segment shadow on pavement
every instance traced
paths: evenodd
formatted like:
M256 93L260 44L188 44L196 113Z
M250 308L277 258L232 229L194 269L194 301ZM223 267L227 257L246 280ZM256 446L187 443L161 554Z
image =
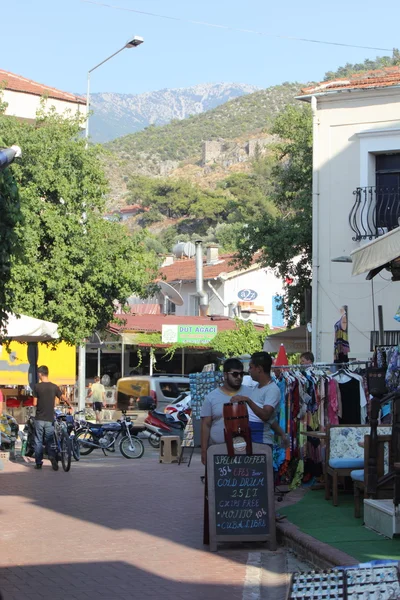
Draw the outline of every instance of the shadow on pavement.
M0 568L0 588L4 600L85 600L89 599L104 600L150 599L175 600L242 600L243 587L227 583L222 585L203 583L194 583L190 581L190 570L195 569L195 565L186 567L182 580L178 581L150 573L124 562L111 561L109 562L99 562L32 565L21 567Z
M41 471L34 470L34 463L11 464L0 475L0 492L1 500L0 533L5 522L17 513L20 531L34 537L36 529L34 519L41 519L42 536L46 536L46 523L50 522L51 530L55 528L54 521L61 516L57 523L61 536L75 530L83 535L83 531L94 530L86 524L92 524L110 531L95 531L95 537L103 536L105 546L112 538L112 532L135 531L151 536L146 543L159 545L166 541L208 554L208 547L202 544L204 485L199 481L204 469L197 456L189 469L186 464L161 464L156 460L113 460L73 463L70 472L54 472L48 462ZM251 543L241 544L220 545L218 555L242 565L246 564L248 551L268 549L268 545ZM30 539L29 544L35 549L34 543ZM63 557L60 544L60 559ZM186 570L188 565L183 565L182 569ZM135 540L131 533L130 539Z

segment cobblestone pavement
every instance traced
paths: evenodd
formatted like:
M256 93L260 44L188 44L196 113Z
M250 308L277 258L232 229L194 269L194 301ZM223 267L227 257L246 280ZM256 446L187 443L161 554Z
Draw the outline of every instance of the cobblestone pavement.
M6 463L0 475L0 587L4 600L125 599L199 600L274 599L283 599L288 561L286 551L268 552L263 545L239 544L211 554L202 544L203 485L200 480L203 469L196 455L190 466L159 464L157 452L147 446L144 458L137 460L127 460L118 455L105 458L98 450L78 463L73 463L70 473L54 472L47 460L41 472L34 470L32 459L16 463Z

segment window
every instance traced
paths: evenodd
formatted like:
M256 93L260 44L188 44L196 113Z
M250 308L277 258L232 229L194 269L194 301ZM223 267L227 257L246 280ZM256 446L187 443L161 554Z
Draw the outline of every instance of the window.
M196 295L191 295L190 298L190 316L198 316L200 313L200 298Z
M390 230L398 226L398 221L400 214L400 153L392 153L388 154L376 154L376 223L377 227L384 227Z
M173 302L168 299L167 298L166 305L166 310L168 315L175 315L176 313L176 306Z

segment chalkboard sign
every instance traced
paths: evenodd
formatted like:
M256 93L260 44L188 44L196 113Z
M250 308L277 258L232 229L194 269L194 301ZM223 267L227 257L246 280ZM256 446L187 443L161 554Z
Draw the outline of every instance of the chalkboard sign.
M215 551L218 541L270 541L273 550L276 546L273 473L271 448L261 444L253 444L253 455L237 454L231 457L226 454L226 444L212 446L208 449L207 466L209 523L210 531L210 549Z
M268 517L268 500L266 491L267 481L267 463L265 454L259 455L238 455L231 457L224 455L214 455L214 475L216 514L216 524L217 532L228 535L247 534L269 534Z

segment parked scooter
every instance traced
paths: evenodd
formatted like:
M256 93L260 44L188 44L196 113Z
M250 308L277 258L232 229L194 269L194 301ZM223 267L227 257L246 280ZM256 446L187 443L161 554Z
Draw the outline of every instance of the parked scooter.
M162 435L180 435L181 437L188 421L188 416L185 411L179 412L176 419L167 414L161 413L153 409L149 411L148 415L144 422L145 428L141 435L148 438L150 445L154 448L159 448Z

